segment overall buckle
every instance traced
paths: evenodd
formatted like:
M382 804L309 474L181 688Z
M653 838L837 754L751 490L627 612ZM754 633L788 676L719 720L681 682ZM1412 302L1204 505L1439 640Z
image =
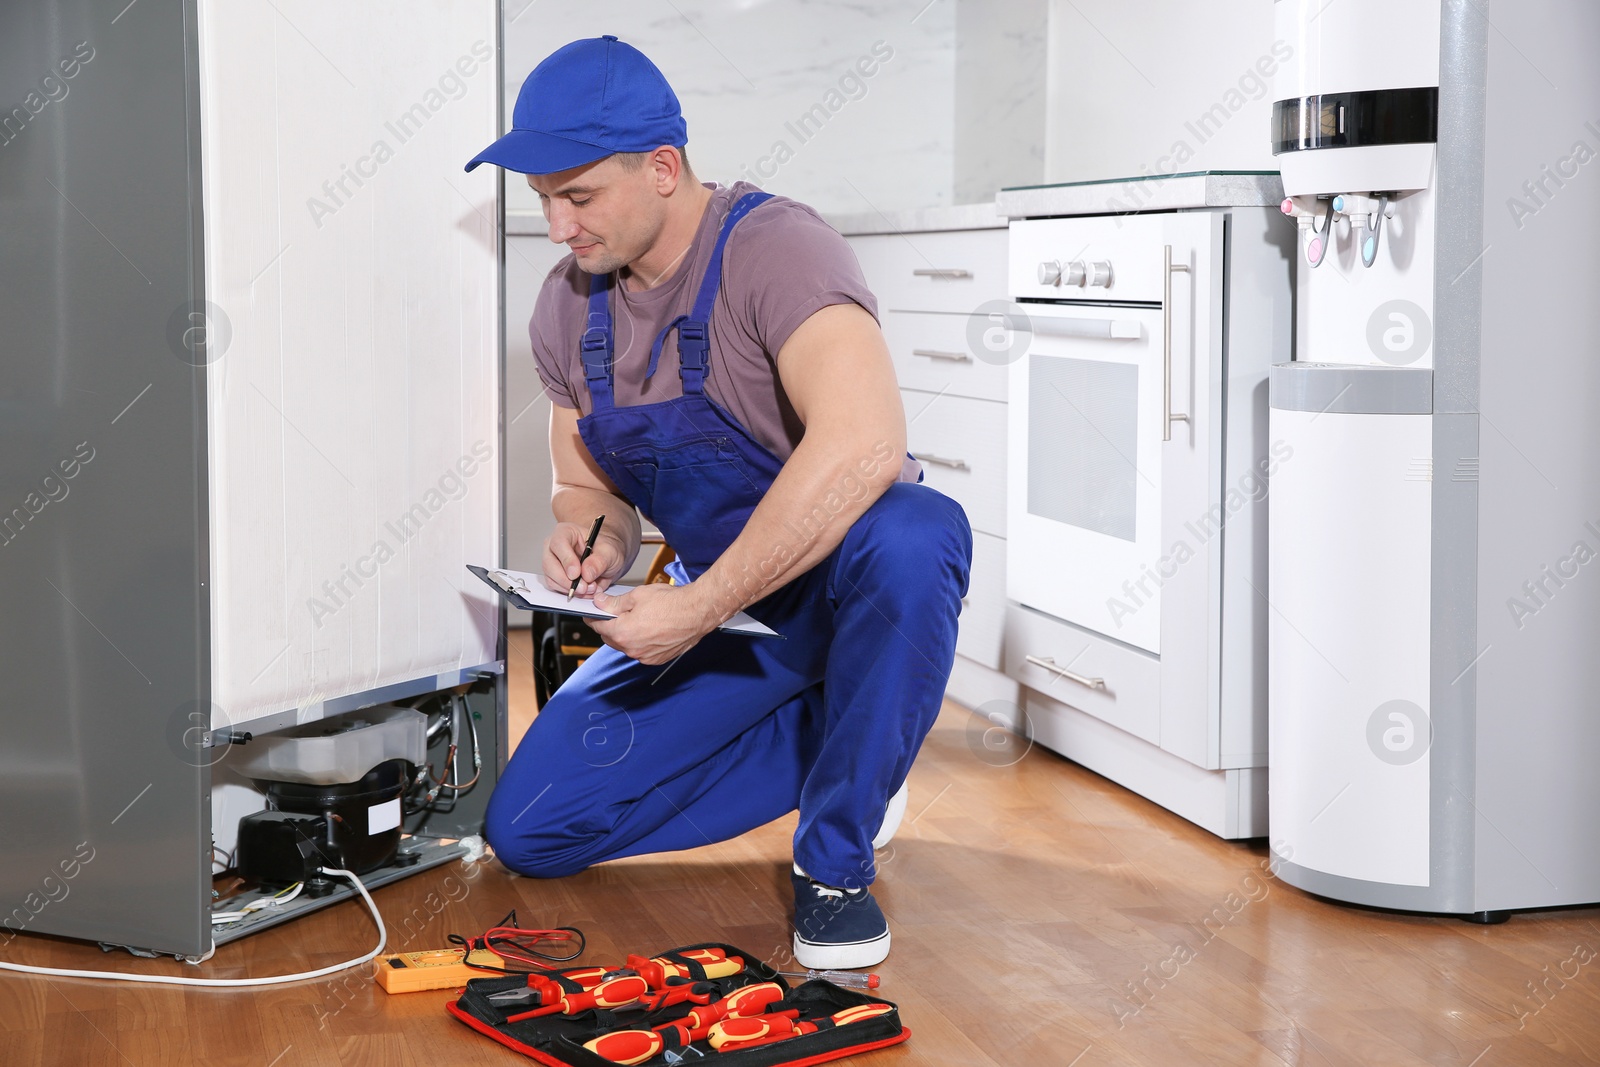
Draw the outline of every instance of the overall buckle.
M604 379L608 377L610 364L609 337L608 331L592 327L583 336L580 347L580 356L586 379L591 380Z
M686 370L704 372L709 366L709 356L708 325L703 322L685 321L679 325L679 351L682 367Z

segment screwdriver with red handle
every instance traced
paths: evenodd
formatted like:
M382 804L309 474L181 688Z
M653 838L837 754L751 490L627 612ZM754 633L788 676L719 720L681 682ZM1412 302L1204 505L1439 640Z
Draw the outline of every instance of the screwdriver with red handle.
M727 1019L713 1027L708 1036L713 1048L720 1052L731 1052L792 1038L882 1015L894 1010L890 1004L865 1004L841 1010L818 1022L797 1022L773 1016L763 1016L752 1019ZM759 1027L751 1024L764 1023Z
M628 1065L645 1062L669 1047L681 1047L706 1038L714 1025L727 1018L761 1015L773 1004L782 999L784 992L776 983L762 983L737 989L719 1002L696 1007L680 1019L660 1024L652 1030L623 1030L604 1034L586 1043L584 1047L611 1062Z
M841 987L863 989L876 989L881 985L881 979L878 974L836 970L813 970L778 973L783 977L797 979L801 981L825 980Z
M799 1009L791 1009L784 1012L766 1014L747 1019L726 1019L710 1025L674 1034L671 1030L637 1030L612 1032L587 1042L584 1047L602 1057L621 1064L638 1064L650 1059L668 1047L678 1048L697 1040L702 1040L710 1033L715 1047L715 1035L720 1027L733 1024L749 1024L744 1028L753 1035L765 1035L780 1024L784 1024L784 1036L789 1036L788 1027L799 1014Z
M579 985L588 992L609 978L617 977L632 971L640 974L652 990L666 990L674 979L693 981L689 966L663 957L650 959L631 954L622 968L597 966L560 972L561 977ZM533 972L528 975L526 987L490 994L488 999L498 1004L514 1001L531 1002L542 1007L554 1006L565 995L563 987L548 974ZM738 974L746 965L741 957L728 957L722 949L706 948L678 954L700 965L707 980ZM646 1009L653 1010L698 998L698 993L678 992L675 983L671 995L645 998Z
M766 1013L771 1005L781 1000L784 995L783 989L775 983L761 983L736 990L720 1001L697 1007L680 1019L657 1025L654 1029L660 1031L675 1029L684 1045L705 1038L715 1024L725 1019L751 1017Z
M671 978L695 978L689 967L677 961L665 957L647 958L631 954L625 960L626 968L633 970L646 979L652 989L663 989ZM736 956L728 957L722 949L709 948L684 951L676 954L701 966L704 972L704 978L715 979L739 973L746 966L743 958Z
M749 1017L723 1019L710 1027L707 1036L712 1047L720 1051L727 1044L751 1045L765 1043L765 1039L793 1036L797 1032L796 1027L804 1025L797 1022L799 1014L798 1008L784 1011Z

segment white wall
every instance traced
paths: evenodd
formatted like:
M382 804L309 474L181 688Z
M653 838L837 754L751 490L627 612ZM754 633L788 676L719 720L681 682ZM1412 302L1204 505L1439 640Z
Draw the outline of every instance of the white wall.
M1273 0L1152 0L1135 4L1120 0L1050 0L1045 182L1064 182L1213 169L1276 170L1270 148L1271 77L1282 57L1274 55Z
M679 97L688 124L690 160L701 178L726 183L742 177L828 212L852 213L952 203L955 10L952 0L905 0L867 5L836 0L620 0L606 3L565 4L506 0L506 120L524 77L538 61L568 41L610 33L640 49L660 67ZM789 126L818 103L834 109L821 130L802 140ZM537 201L520 181L508 181L508 209L537 211ZM873 56L874 45L891 56L857 85L840 80L856 76L855 63ZM775 149L781 143L793 156L778 166Z

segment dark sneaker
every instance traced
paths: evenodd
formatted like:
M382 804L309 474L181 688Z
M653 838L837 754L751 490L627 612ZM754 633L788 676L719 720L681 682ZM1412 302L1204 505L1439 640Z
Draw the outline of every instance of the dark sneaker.
M890 932L880 908L867 888L847 889L827 886L808 877L796 865L791 874L796 903L794 927L794 957L801 967L813 970L851 969L874 966L886 959L890 948Z

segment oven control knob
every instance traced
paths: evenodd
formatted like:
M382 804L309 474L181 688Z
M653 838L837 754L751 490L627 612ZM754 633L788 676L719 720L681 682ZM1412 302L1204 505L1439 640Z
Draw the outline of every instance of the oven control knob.
M1086 268L1084 261L1075 260L1067 264L1062 280L1062 284L1074 286L1082 286L1085 280Z
M1062 271L1062 267L1059 261L1053 260L1040 262L1037 269L1037 277L1040 285L1055 285L1059 283Z
M1112 280L1112 267L1110 261L1095 261L1088 264L1086 284L1092 287L1109 287Z

